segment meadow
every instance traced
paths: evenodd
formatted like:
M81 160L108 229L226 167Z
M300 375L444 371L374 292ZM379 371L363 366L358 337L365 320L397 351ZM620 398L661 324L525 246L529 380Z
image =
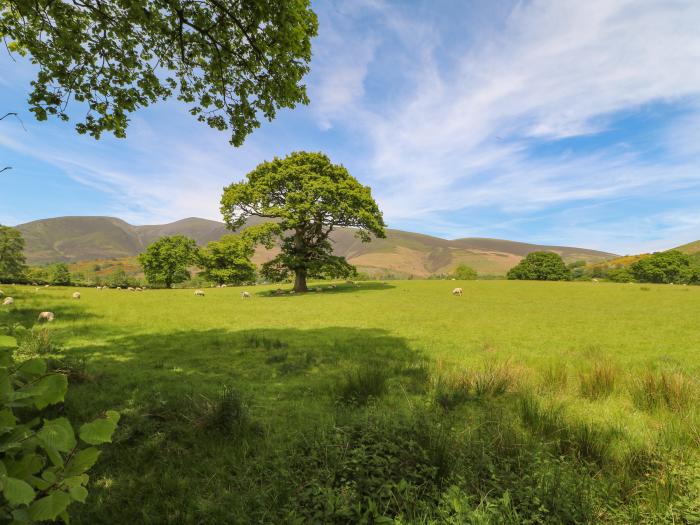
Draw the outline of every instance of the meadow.
M1 287L17 302L0 313L0 324L31 326L42 309L55 312L55 322L24 334L24 350L52 356L69 375L71 386L64 406L55 409L76 422L86 421L110 408L123 415L112 445L107 445L93 471L88 501L71 508L72 523L700 523L700 408L698 401L700 291L697 287L579 282L452 281L392 281L345 284L304 295L271 296L272 287L249 287L252 299L241 299L240 288L206 289L206 297L195 297L192 290L81 290L81 300L70 299L75 288ZM450 295L454 285L465 289L462 298Z

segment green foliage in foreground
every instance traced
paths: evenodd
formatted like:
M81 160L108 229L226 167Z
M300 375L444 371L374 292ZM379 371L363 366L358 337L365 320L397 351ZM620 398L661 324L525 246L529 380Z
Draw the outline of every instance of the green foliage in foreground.
M174 96L189 106L190 113L214 129L232 129L231 144L241 145L246 136L260 124L259 117L273 119L278 108L289 108L308 101L302 78L308 72L311 55L311 39L317 32L317 20L307 0L287 0L283 2L260 2L225 0L207 0L199 2L145 0L82 2L59 0L48 2L28 2L20 0L0 0L0 34L9 51L31 55L31 61L39 67L29 98L30 109L40 121L52 115L68 121L67 107L72 107L71 98L86 105L87 115L76 127L79 132L98 137L107 130L119 137L125 136L129 113L162 99Z
M91 471L87 504L70 507L72 524L100 525L121 521L148 524L248 523L541 524L579 523L628 524L696 523L700 515L698 441L700 422L696 321L700 295L694 287L605 283L498 281L464 281L464 297L452 297L453 282L412 281L312 284L323 291L279 296L268 294L274 287L245 287L254 297L243 301L237 288L212 289L195 299L190 290L148 290L139 294L113 290L84 290L81 301L71 301L69 288L2 287L17 300L7 320L29 324L40 310L54 310L57 319L47 327L68 358L86 362L82 380L73 379L60 415L79 425L112 406L122 415L113 439Z
M232 184L225 189L221 201L221 212L227 224L234 230L243 226L249 217L259 217L276 221L268 224L268 230L281 240L281 253L263 265L261 274L273 281L284 281L290 272L295 275L295 292L307 292L307 278L347 278L356 271L343 257L335 256L329 236L335 227L347 227L355 229L356 236L363 242L370 242L372 234L378 237L385 237L383 217L367 186L363 186L341 165L332 164L329 158L321 153L295 152L284 158L262 163L247 175L247 181Z
M84 503L88 495L87 485L90 477L85 473L97 462L100 452L94 445L110 442L119 418L118 412L107 411L104 416L81 426L78 432L79 443L69 419L62 416L54 417L44 414L45 409L63 402L69 385L66 375L49 369L45 359L36 356L15 361L12 336L4 336L0 343L0 488L2 495L0 506L0 519L18 524L60 520L69 523L68 508L74 501Z
M553 252L538 251L530 253L515 266L508 271L507 278L514 280L537 280L552 281L569 280L571 277L571 271L565 264L560 255Z
M152 285L170 288L175 284L186 280L191 276L187 268L196 261L197 247L194 240L181 235L163 237L149 245L146 251L138 255L138 260L142 267L147 280Z

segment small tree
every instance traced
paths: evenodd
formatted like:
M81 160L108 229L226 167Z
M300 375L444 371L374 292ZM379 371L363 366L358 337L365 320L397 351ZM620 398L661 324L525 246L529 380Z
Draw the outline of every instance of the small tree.
M259 239L255 233L260 230L255 227L245 231L240 235L225 235L219 240L208 243L206 247L200 250L198 256L198 263L204 270L199 274L209 281L219 284L241 284L247 282L254 281L256 276L256 268L251 259L254 254L256 244Z
M22 278L26 269L25 267L24 246L24 240L21 234L17 229L0 225L0 281L16 281Z
M197 246L194 240L181 235L163 237L148 246L146 251L138 256L138 260L142 267L147 281L152 285L163 285L168 288L177 283L187 280L190 276L188 268L195 260L197 252Z
M106 282L113 287L129 287L130 283L129 279L123 267L119 266L106 278Z
M571 272L562 259L561 256L553 252L540 251L530 253L515 266L508 271L507 276L508 279L528 280L545 280L550 281L569 280L571 277Z
M321 153L295 152L283 159L276 158L270 162L264 162L247 175L247 180L226 187L221 202L221 210L225 220L231 229L235 230L243 226L248 218L252 216L275 220L268 227L268 232L281 240L281 253L272 260L264 264L262 270L263 275L274 280L285 279L290 272L295 276L294 291L307 292L307 277L341 277L351 275L356 271L343 257L334 256L329 236L335 227L351 227L363 242L370 242L372 233L378 237L385 237L382 214L372 197L370 188L362 185L341 165L333 165L327 156Z
M473 280L477 279L477 272L472 268L464 263L460 263L455 269L453 275L454 278L460 280Z
M641 259L631 265L630 270L633 276L640 282L665 283L687 283L696 281L696 271L693 265L692 259L689 255L677 250L671 250L664 252L657 252Z
M59 263L54 266L51 279L51 283L55 285L69 285L72 283L71 276L68 266L64 263Z

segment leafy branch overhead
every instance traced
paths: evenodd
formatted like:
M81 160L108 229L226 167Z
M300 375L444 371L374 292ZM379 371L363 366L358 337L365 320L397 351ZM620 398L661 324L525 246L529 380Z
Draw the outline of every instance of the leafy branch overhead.
M72 99L87 106L87 116L76 126L78 131L98 138L103 131L110 131L120 138L125 136L129 113L155 102L175 96L188 105L191 114L215 129L232 131L231 143L238 146L260 123L259 118L273 119L280 108L292 108L299 103L308 103L306 88L300 81L308 71L311 57L311 38L317 34L317 19L306 0L136 0L125 2L114 0L58 0L54 1L0 0L0 36L10 51L29 56L39 69L29 97L30 109L40 121L55 116L68 121L68 105Z

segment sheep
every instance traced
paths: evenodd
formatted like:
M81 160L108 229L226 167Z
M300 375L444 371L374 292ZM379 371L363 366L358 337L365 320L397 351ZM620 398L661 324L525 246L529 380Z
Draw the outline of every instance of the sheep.
M7 297L3 300L2 305L5 306L10 306L14 304L14 299L11 297Z
M116 288L117 290L121 290L123 288L121 286L117 286Z
M205 296L205 294L203 290L199 289L196 289L194 293L195 296Z
M128 289L126 290L130 291L134 291L134 288L130 286L126 288Z
M135 291L140 292L144 291L143 290L141 287L137 287L136 286Z
M455 296L462 296L463 294L463 289L460 287L458 287L453 289L452 294Z
M316 292L321 292L323 291L322 288L318 287L317 287L313 289Z
M243 299L250 299L251 297L250 293L246 291L242 291L240 294Z
M596 278L594 278L593 277L592 282L597 283L600 281Z
M44 287L44 288L48 288L51 286L49 284L45 284Z
M54 312L44 311L39 314L38 318L38 322L50 322L54 321Z
M228 286L226 284L222 284L221 287L221 288L225 288Z
M75 292L72 294L72 298L75 299L80 299L81 297L81 296L80 292Z

